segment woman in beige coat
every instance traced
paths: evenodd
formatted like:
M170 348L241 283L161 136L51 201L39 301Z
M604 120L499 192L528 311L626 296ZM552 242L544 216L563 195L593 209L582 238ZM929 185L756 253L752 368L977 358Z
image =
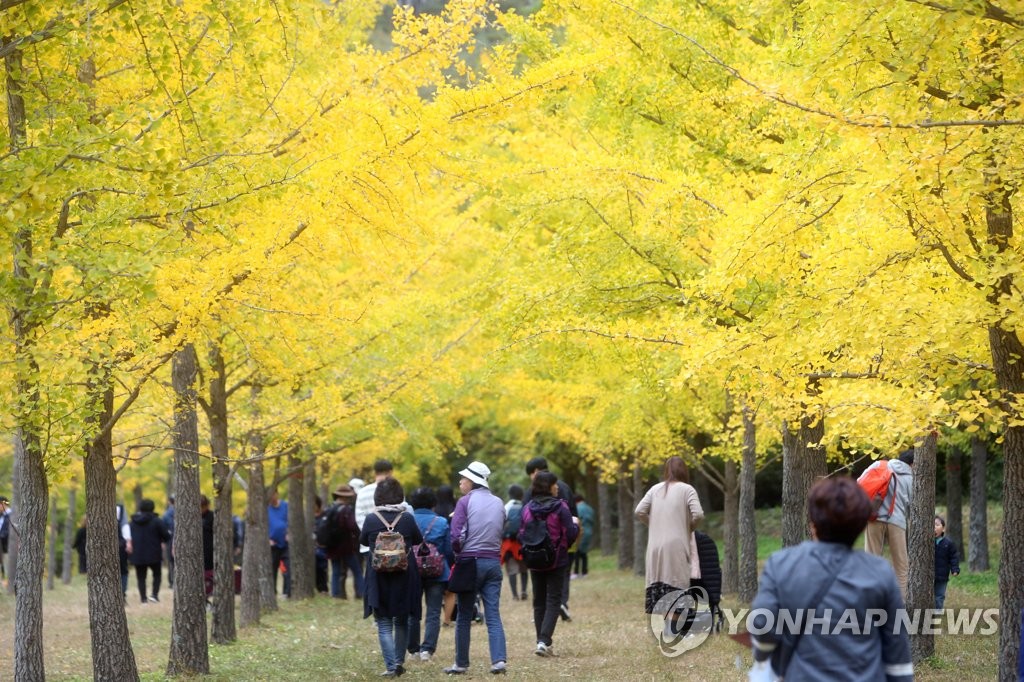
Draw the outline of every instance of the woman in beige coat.
M694 529L705 516L695 489L688 482L688 471L684 462L678 455L668 458L664 468L664 480L651 488L635 508L635 516L649 527L646 555L646 582L645 613L666 613L676 604L678 593L689 588L691 575L691 561L697 561L697 556L691 556L691 536Z

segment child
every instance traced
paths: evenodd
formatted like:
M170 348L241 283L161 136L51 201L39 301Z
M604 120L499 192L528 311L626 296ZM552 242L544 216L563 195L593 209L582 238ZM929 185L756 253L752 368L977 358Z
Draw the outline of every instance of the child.
M935 543L935 608L939 610L943 609L946 591L950 574L954 576L959 576L959 560L957 548L953 542L944 536L945 522L943 517L936 515L934 521Z

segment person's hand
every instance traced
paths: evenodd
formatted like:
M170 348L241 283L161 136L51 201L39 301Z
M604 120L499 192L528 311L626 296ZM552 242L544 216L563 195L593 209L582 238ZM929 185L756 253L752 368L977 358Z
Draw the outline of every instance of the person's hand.
M955 572L953 572L952 575L955 576L959 576L959 571Z
M127 540L126 543L126 553L131 554L133 551L133 545L131 540Z

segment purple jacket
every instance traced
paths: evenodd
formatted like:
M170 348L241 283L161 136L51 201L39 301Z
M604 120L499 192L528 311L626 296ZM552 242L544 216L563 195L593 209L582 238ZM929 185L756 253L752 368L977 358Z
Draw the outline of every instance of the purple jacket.
M500 560L500 549L505 518L504 502L485 488L475 488L457 501L452 517L451 526L452 547L457 555L462 556Z
M573 519L565 500L548 496L533 498L523 507L522 518L519 534L520 543L530 520L539 516L546 515L545 519L549 534L556 549L556 555L554 564L551 569L562 567L568 565L568 548L576 539L579 530Z

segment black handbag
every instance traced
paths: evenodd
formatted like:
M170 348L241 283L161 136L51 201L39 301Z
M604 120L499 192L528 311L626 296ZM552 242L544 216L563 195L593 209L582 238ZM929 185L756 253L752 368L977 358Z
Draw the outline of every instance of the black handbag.
M451 572L447 587L448 591L454 593L464 593L475 592L476 588L476 557L459 557L456 562Z

